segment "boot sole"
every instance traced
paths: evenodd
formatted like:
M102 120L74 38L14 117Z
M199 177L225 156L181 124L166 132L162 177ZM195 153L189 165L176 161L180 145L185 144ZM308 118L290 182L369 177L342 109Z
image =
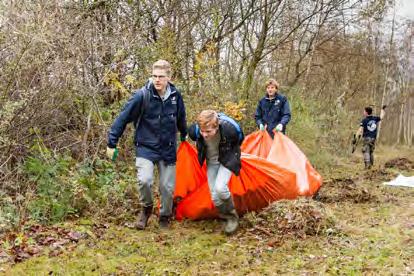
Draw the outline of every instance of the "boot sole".
M139 226L138 225L134 227L136 228L134 229L141 230L145 230L146 227L144 226L145 227Z

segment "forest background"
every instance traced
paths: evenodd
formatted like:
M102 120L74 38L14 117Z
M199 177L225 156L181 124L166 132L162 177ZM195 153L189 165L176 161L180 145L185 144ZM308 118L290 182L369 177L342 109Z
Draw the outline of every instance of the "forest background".
M136 182L134 175L132 137L133 131L129 128L120 143L120 157L116 164L105 159L106 140L108 128L134 90L142 86L151 74L151 64L158 59L169 60L173 67L173 82L181 89L187 108L188 122L192 122L199 111L208 107L228 113L240 122L247 134L256 129L253 116L258 100L264 96L264 82L269 78L276 78L281 85L281 92L288 97L293 111L287 134L305 153L323 176L349 157L350 137L358 127L364 106L372 105L376 114L383 104L388 104L387 117L381 125L379 141L384 146L412 146L414 139L413 46L414 20L398 17L396 2L381 0L273 0L115 1L0 1L0 231L18 228L28 222L54 223L70 218L91 215L122 218L137 209Z

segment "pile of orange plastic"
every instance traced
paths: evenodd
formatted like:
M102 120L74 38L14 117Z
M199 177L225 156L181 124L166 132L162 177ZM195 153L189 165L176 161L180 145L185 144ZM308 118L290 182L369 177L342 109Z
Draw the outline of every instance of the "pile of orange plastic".
M300 196L311 196L320 188L322 181L320 174L315 170L301 150L286 136L276 132L273 141L266 131L256 131L246 137L242 145L242 168L239 176L232 175L229 185L237 211L241 214L251 211L258 211L276 200L285 199L294 199ZM176 219L180 220L185 218L194 220L217 217L217 212L211 199L207 181L206 166L200 167L197 158L197 153L194 147L188 142L184 142L179 146L177 161L177 173L175 198L181 198L176 209Z

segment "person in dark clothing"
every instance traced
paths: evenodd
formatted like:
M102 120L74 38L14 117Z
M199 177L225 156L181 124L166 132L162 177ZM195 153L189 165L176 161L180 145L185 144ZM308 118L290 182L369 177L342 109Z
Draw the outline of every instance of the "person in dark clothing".
M119 115L114 122L108 134L107 155L110 159L114 159L117 144L124 131L127 124L133 122L135 126L135 133L136 161L138 184L140 195L140 202L143 208L139 215L136 228L141 230L146 227L153 210L153 200L151 188L154 181L154 165L158 166L161 201L159 223L160 227L167 228L172 217L173 195L175 189L176 169L176 159L177 129L181 134L181 142L186 139L187 131L185 107L181 94L170 81L171 67L167 61L159 60L153 64L152 77L147 83L130 98Z
M239 218L234 206L233 200L228 186L232 173L239 175L241 167L241 144L244 139L244 135L240 126L231 118L223 114L219 114L212 110L204 110L198 115L197 124L191 125L188 132L191 139L195 141L198 153L198 160L201 167L206 159L208 183L212 199L218 211L220 217L226 220L224 231L228 235L232 234L237 230Z
M385 116L385 110L386 106L384 105L381 110L380 116L372 116L372 107L364 107L364 114L365 118L361 121L360 126L355 136L359 139L362 135L363 141L363 145L362 150L364 158L365 169L369 169L373 166L374 162L374 158L373 153L375 148L375 144L377 136L378 127L380 122Z
M279 86L277 81L273 79L269 79L266 83L266 96L261 99L258 104L255 114L255 118L257 126L262 130L267 130L271 137L274 138L274 131L282 132L284 135L286 132L286 127L289 122L291 118L291 113L289 103L286 97L278 92Z

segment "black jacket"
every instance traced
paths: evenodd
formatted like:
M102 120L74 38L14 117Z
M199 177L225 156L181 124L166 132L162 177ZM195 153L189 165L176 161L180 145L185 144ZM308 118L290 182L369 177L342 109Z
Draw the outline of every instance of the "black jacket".
M220 135L219 152L219 157L218 159L220 163L231 171L236 175L239 175L241 167L241 151L240 146L244 139L244 134L240 127L237 128L234 124L238 124L233 120L227 116L223 117L219 117L219 131ZM201 167L206 159L206 154L207 148L204 139L201 134L199 128L197 124L194 124L189 127L188 133L190 138L194 141L196 141L196 145L198 153L198 160Z

